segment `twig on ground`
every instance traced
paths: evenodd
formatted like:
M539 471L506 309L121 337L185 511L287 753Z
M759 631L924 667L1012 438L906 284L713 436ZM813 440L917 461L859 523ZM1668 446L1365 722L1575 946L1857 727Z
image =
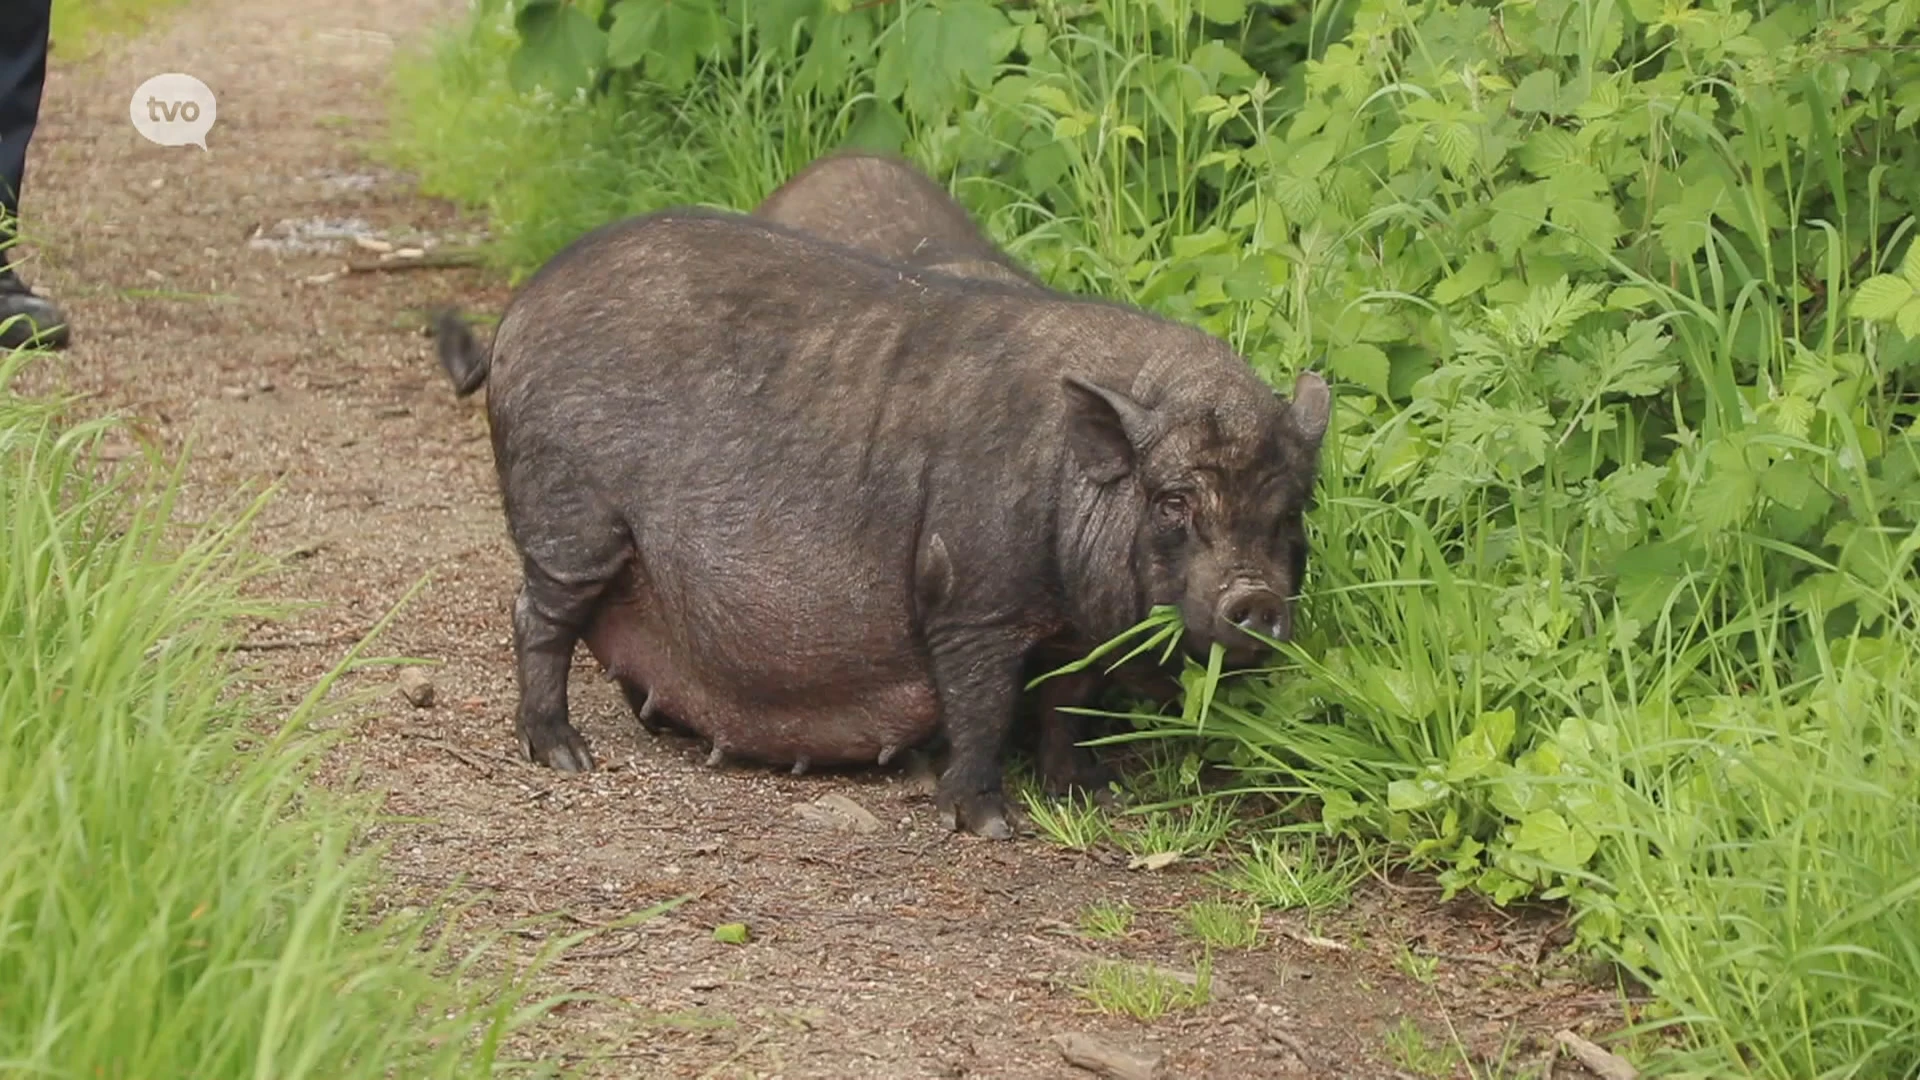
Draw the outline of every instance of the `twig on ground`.
M459 268L480 265L483 260L478 254L469 252L446 252L427 254L411 258L399 257L384 259L351 259L346 262L346 270L351 273L384 272L423 269L440 269Z
M352 643L366 636L367 630L338 632L328 635L298 635L276 638L245 639L230 646L230 651L273 651L328 646Z
M440 750L478 772L485 778L491 779L494 774L493 768L445 740L413 729L402 731L402 736L424 742Z
M1338 941L1302 931L1282 927L1280 933L1285 937L1313 948L1338 952L1350 952L1352 947Z
M710 1080L714 1077L718 1076L721 1071L742 1057L766 1038L766 1032L757 1032L754 1036L742 1044L728 1057L717 1063L701 1075L699 1080Z
M608 959L625 955L639 948L644 939L636 931L627 943L616 947L589 952L565 954L562 959L569 961Z
M1300 1039L1279 1027L1270 1025L1265 1029L1268 1037L1284 1046L1295 1055L1302 1067L1312 1073L1317 1072L1316 1059Z

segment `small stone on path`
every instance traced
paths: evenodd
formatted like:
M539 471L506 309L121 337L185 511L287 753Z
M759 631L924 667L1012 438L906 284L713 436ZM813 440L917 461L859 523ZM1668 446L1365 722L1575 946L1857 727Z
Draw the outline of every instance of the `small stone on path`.
M866 834L877 831L880 827L878 819L861 805L846 796L835 793L824 795L810 803L793 804L792 812L806 822L829 828Z
M429 677L423 670L416 668L407 668L402 670L398 678L398 689L405 699L415 708L427 708L432 705L435 697L435 686Z

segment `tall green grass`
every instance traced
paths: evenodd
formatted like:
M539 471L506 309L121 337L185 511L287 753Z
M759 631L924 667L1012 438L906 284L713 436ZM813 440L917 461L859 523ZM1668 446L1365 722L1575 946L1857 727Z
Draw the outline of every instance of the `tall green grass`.
M1216 680L1195 669L1179 714L1125 713L1125 740L1179 739L1237 778L1221 795L1313 800L1319 831L1388 845L1401 861L1502 903L1527 895L1569 902L1582 946L1614 958L1653 999L1633 1054L1657 1074L1815 1079L1920 1077L1920 440L1913 434L1917 341L1843 315L1865 277L1894 267L1916 224L1912 19L1884 5L1622 5L1596 0L1514 5L1310 3L1205 27L1192 15L1240 5L1042 2L993 82L946 116L902 116L896 145L953 186L994 237L1059 287L1135 301L1221 334L1279 387L1305 365L1330 370L1340 391L1320 488L1300 637L1275 668ZM431 189L470 192L504 234L554 227L501 253L517 274L606 217L680 202L749 207L814 151L867 135L873 64L856 60L837 89L768 99L793 62L746 46L678 93L651 86L566 106L506 90L506 23L464 32L412 73L398 108L418 124L408 149ZM468 132L505 129L525 140L495 161Z
M501 1041L541 1011L481 947L456 953L445 936L455 912L382 912L376 849L359 842L369 809L314 787L311 778L326 740L311 725L326 685L271 730L254 722L270 709L236 684L227 656L241 617L268 611L241 592L267 565L244 544L255 502L192 529L175 523L180 474L157 460L107 463L96 452L118 421L70 419L66 402L19 396L15 381L37 352L0 355L0 713L0 1075L25 1078L478 1077L505 1069Z

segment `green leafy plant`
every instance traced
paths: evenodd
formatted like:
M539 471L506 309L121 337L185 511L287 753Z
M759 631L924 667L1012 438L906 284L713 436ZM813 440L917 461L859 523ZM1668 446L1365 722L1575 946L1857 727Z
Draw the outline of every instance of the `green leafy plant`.
M1396 946L1393 959L1395 968L1415 981L1424 985L1430 985L1436 980L1439 958L1435 956L1418 954L1403 942Z
M1288 839L1278 835L1256 839L1249 843L1233 868L1213 875L1215 882L1249 896L1263 907L1276 910L1302 909L1315 913L1343 907L1350 902L1352 890L1364 874L1354 854L1347 852L1330 854L1310 838Z
M1152 966L1114 961L1099 961L1089 965L1073 992L1102 1012L1126 1015L1142 1020L1153 1020L1171 1011L1198 1008L1211 1000L1211 957L1202 957L1191 981Z
M1079 919L1079 930L1085 936L1096 939L1109 940L1124 936L1131 926L1134 914L1130 904L1123 902L1100 902L1088 905L1081 913Z
M1417 1075L1439 1078L1453 1076L1457 1056L1450 1047L1433 1044L1425 1033L1409 1018L1403 1018L1386 1031L1384 1039L1389 1057L1402 1068Z
M1106 813L1092 797L1075 791L1058 800L1045 795L1032 788L1021 788L1020 797L1033 824L1048 841L1069 850L1088 851L1108 838L1110 830Z
M1141 856L1169 852L1185 855L1201 855L1210 851L1227 838L1236 825L1235 804L1228 800L1204 800L1178 810L1152 810L1136 816L1123 816L1112 824L1111 835L1130 855Z
M1190 935L1209 947L1251 949L1257 941L1260 923L1260 909L1253 904L1215 899L1205 899L1191 902L1182 913L1184 929Z

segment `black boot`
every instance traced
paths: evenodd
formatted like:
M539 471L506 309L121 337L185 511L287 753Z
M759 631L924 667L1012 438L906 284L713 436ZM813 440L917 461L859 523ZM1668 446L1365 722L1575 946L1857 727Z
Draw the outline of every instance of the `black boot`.
M2 267L0 271L0 349L14 349L30 344L53 348L62 348L68 343L69 333L64 312L53 302L32 292L11 267Z

